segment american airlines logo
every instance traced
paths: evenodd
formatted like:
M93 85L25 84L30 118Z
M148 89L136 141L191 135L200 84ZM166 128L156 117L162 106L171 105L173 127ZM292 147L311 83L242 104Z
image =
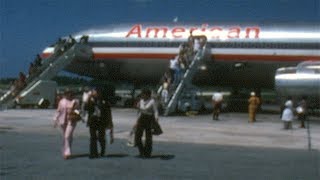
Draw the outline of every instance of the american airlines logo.
M176 39L181 38L187 38L190 34L191 31L193 35L205 35L209 39L240 39L259 38L260 32L260 27L255 26L251 27L244 27L244 28L237 26L227 27L214 26L210 27L208 24L204 24L200 27L192 27L176 26L177 27L156 26L144 27L140 24L135 24L130 29L125 37L128 38L172 38Z

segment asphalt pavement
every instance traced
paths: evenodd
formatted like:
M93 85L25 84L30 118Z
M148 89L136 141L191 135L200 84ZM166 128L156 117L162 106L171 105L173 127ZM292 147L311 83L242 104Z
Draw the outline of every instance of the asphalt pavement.
M85 124L79 123L74 134L72 159L64 160L61 155L62 138L60 129L53 128L52 121L54 110L10 110L0 111L0 180L21 179L145 179L192 179L261 180L320 180L320 119L316 117L310 117L310 129L301 129L296 120L292 130L283 130L278 114L258 114L256 123L252 124L248 123L248 115L244 113L223 113L218 121L213 121L210 114L190 116L179 116L161 117L160 121L164 134L154 137L152 158L142 159L137 157L138 152L137 148L127 146L127 138L130 130L137 117L136 111L132 109L124 109L112 108L115 128L115 142L107 147L106 156L96 159L89 159L88 155L89 147L89 132Z

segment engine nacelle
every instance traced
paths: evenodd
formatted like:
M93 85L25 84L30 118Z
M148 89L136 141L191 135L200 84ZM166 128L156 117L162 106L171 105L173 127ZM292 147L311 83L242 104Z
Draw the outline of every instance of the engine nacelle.
M296 101L303 96L307 96L309 107L314 108L320 108L320 62L310 61L300 63L297 67L289 67L281 68L277 69L275 77L275 87L278 94L282 100L291 95Z

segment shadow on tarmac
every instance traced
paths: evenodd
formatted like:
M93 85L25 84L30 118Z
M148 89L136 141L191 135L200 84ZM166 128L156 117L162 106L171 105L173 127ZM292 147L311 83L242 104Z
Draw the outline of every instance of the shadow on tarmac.
M110 154L100 157L101 158L122 158L130 156L127 154L117 153L119 154ZM78 154L70 155L72 156L68 159L86 158L89 158L89 153L85 153L87 154Z
M109 154L105 156L101 157L104 158L122 158L130 156L127 154L119 153L117 154Z
M135 158L146 159L156 159L167 160L171 160L175 158L175 155L165 154L163 155L151 155L151 157L140 157L139 155L135 156Z
M69 159L75 159L80 158L89 157L89 154L87 153L85 154L75 154L71 155Z
M152 156L148 158L144 158L147 159L156 159L167 160L171 160L175 158L175 155L167 154L155 154L157 155L152 155ZM129 154L119 153L115 154L110 154L100 157L101 158L124 158L129 156ZM89 154L87 153L83 154L77 154L71 155L71 157L69 159L87 158L89 157Z
M150 159L154 159L158 158L162 160L171 160L175 158L175 155L165 154L163 155L151 155Z

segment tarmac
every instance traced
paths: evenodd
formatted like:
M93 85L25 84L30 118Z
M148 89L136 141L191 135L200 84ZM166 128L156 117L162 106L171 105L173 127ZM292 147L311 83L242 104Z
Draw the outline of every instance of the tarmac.
M137 157L138 152L137 148L127 146L127 139L130 131L137 117L137 110L131 109L112 108L115 130L115 142L107 147L107 155L97 159L88 159L89 143L89 134L88 129L84 123L79 122L74 133L73 146L73 158L69 160L64 160L61 155L62 136L60 128L53 128L53 117L56 110L32 110L28 109L6 110L0 111L0 180L23 179L130 179L175 179L254 180L320 180L320 117L309 117L308 128L299 128L299 121L294 121L292 130L284 130L278 114L258 114L256 123L248 123L248 113L222 113L219 121L212 120L211 114L207 114L191 116L178 116L160 117L160 123L164 132L161 136L153 136L153 152L151 158L143 159Z

